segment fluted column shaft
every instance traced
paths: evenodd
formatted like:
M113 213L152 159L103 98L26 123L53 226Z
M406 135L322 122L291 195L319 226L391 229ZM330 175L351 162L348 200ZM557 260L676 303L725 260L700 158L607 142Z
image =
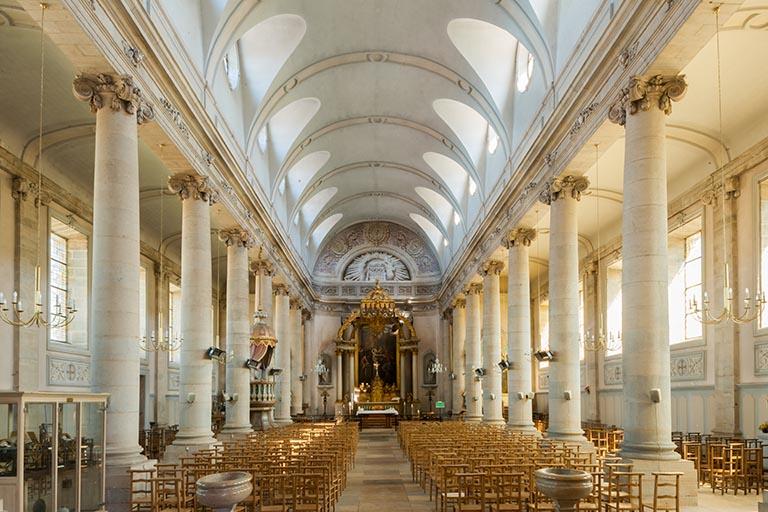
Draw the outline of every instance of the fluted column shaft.
M412 372L411 376L412 380L412 392L414 401L419 401L419 374L420 372L418 356L418 351L414 349L415 350L411 350L411 364Z
M501 359L501 316L500 275L504 264L500 261L491 260L484 265L481 272L483 276L483 305L482 354L483 366L486 372L481 382L483 393L483 422L495 424L504 424L502 405L502 371L498 364Z
M463 396L465 385L465 373L466 369L464 353L465 349L466 329L466 299L460 298L454 302L453 317L453 352L452 371L454 375L452 385L453 401L452 399L453 414L458 415L463 409Z
M303 410L302 406L303 400L303 381L301 380L303 373L302 321L302 312L301 303L296 300L291 300L289 318L291 333L291 353L290 357L291 373L291 414L300 414Z
M623 457L635 459L670 460L680 459L671 440L670 353L668 327L668 265L667 184L665 134L665 117L671 110L671 100L681 99L687 86L682 76L656 76L650 78L634 77L622 101L611 108L611 120L625 125L625 153L622 245L622 315L624 426L625 436L621 451Z
M96 392L110 393L107 421L110 427L106 430L106 467L108 478L106 499L110 509L117 512L129 509L130 499L125 478L127 468L146 461L138 442L139 416L139 297L140 251L138 136L136 124L153 119L153 110L144 104L138 90L133 88L130 77L115 78L109 75L78 75L73 84L75 96L90 103L92 112L96 112L92 250L92 281L90 307L93 384Z
M400 393L401 401L404 401L407 395L406 392L406 371L405 367L406 363L406 356L405 351L400 351L399 356L400 387Z
M275 380L276 403L274 413L275 422L279 425L291 423L291 361L291 338L289 297L287 288L283 285L276 285L274 297L274 330L278 340L275 350L273 367L282 370Z
M336 402L340 404L343 400L343 368L342 370L343 362L343 352L337 348L336 355L336 380L335 384L336 394Z
M480 381L475 375L474 370L482 367L481 342L481 304L482 284L471 284L465 293L467 303L465 349L465 371L466 421L482 421L482 385Z
M519 228L508 233L506 244L508 251L508 273L507 288L508 300L507 323L508 327L507 344L508 358L511 364L507 374L509 402L508 427L512 430L522 432L537 432L532 419L532 401L531 396L533 392L531 346L531 310L529 256L529 247L535 236L535 229Z
M555 355L549 369L549 437L569 441L586 443L581 426L581 411L579 337L578 250L577 203L581 193L588 185L586 178L571 176L552 179L541 199L550 206L549 315L549 348Z
M211 429L212 389L212 361L205 354L211 345L213 328L211 314L212 288L210 205L214 197L205 177L189 174L176 174L169 179L169 187L182 198L181 281L181 334L183 341L180 351L179 431L174 442L176 446L203 448L215 443Z
M250 245L250 238L246 232L238 228L222 231L219 236L227 244L226 319L226 348L228 355L226 362L226 391L233 400L226 403L226 420L222 433L226 435L243 435L252 431L250 420L250 371L244 364L250 355L249 282L248 249Z

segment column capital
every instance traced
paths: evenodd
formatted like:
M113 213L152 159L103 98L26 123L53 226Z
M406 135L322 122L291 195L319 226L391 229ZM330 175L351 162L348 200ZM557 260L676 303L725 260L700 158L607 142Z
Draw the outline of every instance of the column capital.
M509 231L502 242L505 248L510 249L517 246L522 246L529 247L534 239L536 238L536 230L532 228L523 227L519 227Z
M262 258L255 260L251 263L251 271L258 275L272 276L274 273L274 267L270 261Z
M122 111L131 115L136 114L137 124L143 124L152 121L155 116L154 108L144 99L140 89L134 85L133 78L129 75L113 75L105 73L92 74L88 73L79 73L73 81L73 91L76 98L89 103L91 112L95 113L105 105L105 95L111 95L109 102L110 109L114 111Z
M290 309L295 310L301 310L303 309L303 305L300 298L291 296L289 300L289 305Z
M178 173L169 177L168 184L170 191L179 195L182 200L191 199L202 200L212 204L216 202L217 193L208 185L208 177L189 173Z
M237 227L233 227L231 228L219 230L218 235L219 240L225 243L225 245L229 247L234 245L239 247L248 248L252 247L253 241L249 233L241 228Z
M500 275L504 267L504 262L497 260L489 260L483 264L479 273L483 276L494 275Z
M453 307L449 305L442 313L442 317L444 320L451 321L453 317Z
M272 290L273 288L273 294L277 296L289 296L289 291L288 286L282 283L273 283Z
M638 76L631 76L628 87L622 89L616 102L610 107L608 116L611 122L621 125L625 124L627 114L633 115L640 111L648 111L654 104L668 116L671 112L671 102L681 100L685 95L687 88L687 84L685 80L685 75L655 75L650 77Z
M478 295L482 293L483 287L482 283L470 283L465 289L464 294L467 295Z
M312 319L312 313L309 309L305 308L303 309L302 310L302 320L306 322Z
M466 299L462 297L458 297L453 301L452 305L454 309L461 308L465 308L466 306Z
M569 196L576 200L580 200L581 194L589 187L589 180L585 176L565 175L567 176L556 177L549 179L544 190L540 193L539 200L543 203L549 205L557 200Z

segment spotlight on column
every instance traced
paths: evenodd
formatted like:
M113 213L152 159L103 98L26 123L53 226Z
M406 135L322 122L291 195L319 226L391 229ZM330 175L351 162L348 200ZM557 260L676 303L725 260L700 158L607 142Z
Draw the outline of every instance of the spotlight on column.
M512 364L508 359L506 356L500 360L497 364L501 371L503 371L508 370L512 368Z
M307 375L305 374L303 374L299 376L299 380L302 382L306 381L307 379Z
M282 369L276 368L271 368L268 373L269 373L270 376L276 376L280 375L283 371Z
M455 373L454 372L450 372L448 376L450 380L456 380L457 377Z
M555 353L548 350L541 350L533 353L534 357L539 361L550 361L554 360L555 356Z
M245 367L250 369L253 370L259 370L260 366L259 361L249 358L245 361Z
M210 359L218 361L222 361L226 358L226 354L224 350L221 349L214 346L210 346L206 352L206 356Z
M474 370L475 378L479 380L481 378L486 375L486 370L483 368L475 368Z

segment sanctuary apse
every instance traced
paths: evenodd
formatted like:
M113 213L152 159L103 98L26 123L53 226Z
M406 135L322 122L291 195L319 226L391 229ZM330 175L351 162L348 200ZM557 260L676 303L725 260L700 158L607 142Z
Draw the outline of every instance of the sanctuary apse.
M190 457L216 471L239 462L269 483L251 490L250 511L282 482L274 470L287 449L301 457L335 461L317 486L328 491L319 510L375 507L375 480L390 481L394 504L413 510L462 490L444 488L422 463L442 450L497 483L504 479L478 467L471 450L496 454L513 474L540 459L573 468L596 464L607 485L613 463L641 478L648 505L660 472L677 474L675 492L684 510L765 509L763 443L768 441L768 319L763 285L768 279L768 74L760 59L768 50L768 9L761 1L640 0L446 0L350 2L346 0L95 0L3 0L0 4L0 289L0 485L0 512L159 510L171 466L185 476L175 506L195 503ZM369 479L351 464L373 465L379 456L388 462ZM533 509L540 497L531 476L520 479ZM603 510L619 493L593 496ZM293 468L291 483L314 473ZM502 445L535 458L502 453Z

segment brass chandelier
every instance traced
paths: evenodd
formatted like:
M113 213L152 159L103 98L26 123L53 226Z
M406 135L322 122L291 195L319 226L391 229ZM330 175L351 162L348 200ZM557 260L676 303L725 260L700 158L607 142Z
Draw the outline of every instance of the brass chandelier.
M380 285L378 280L376 280L374 287L361 301L360 310L360 318L367 323L373 334L378 335L384 332L385 326L398 318L398 311L394 300Z

